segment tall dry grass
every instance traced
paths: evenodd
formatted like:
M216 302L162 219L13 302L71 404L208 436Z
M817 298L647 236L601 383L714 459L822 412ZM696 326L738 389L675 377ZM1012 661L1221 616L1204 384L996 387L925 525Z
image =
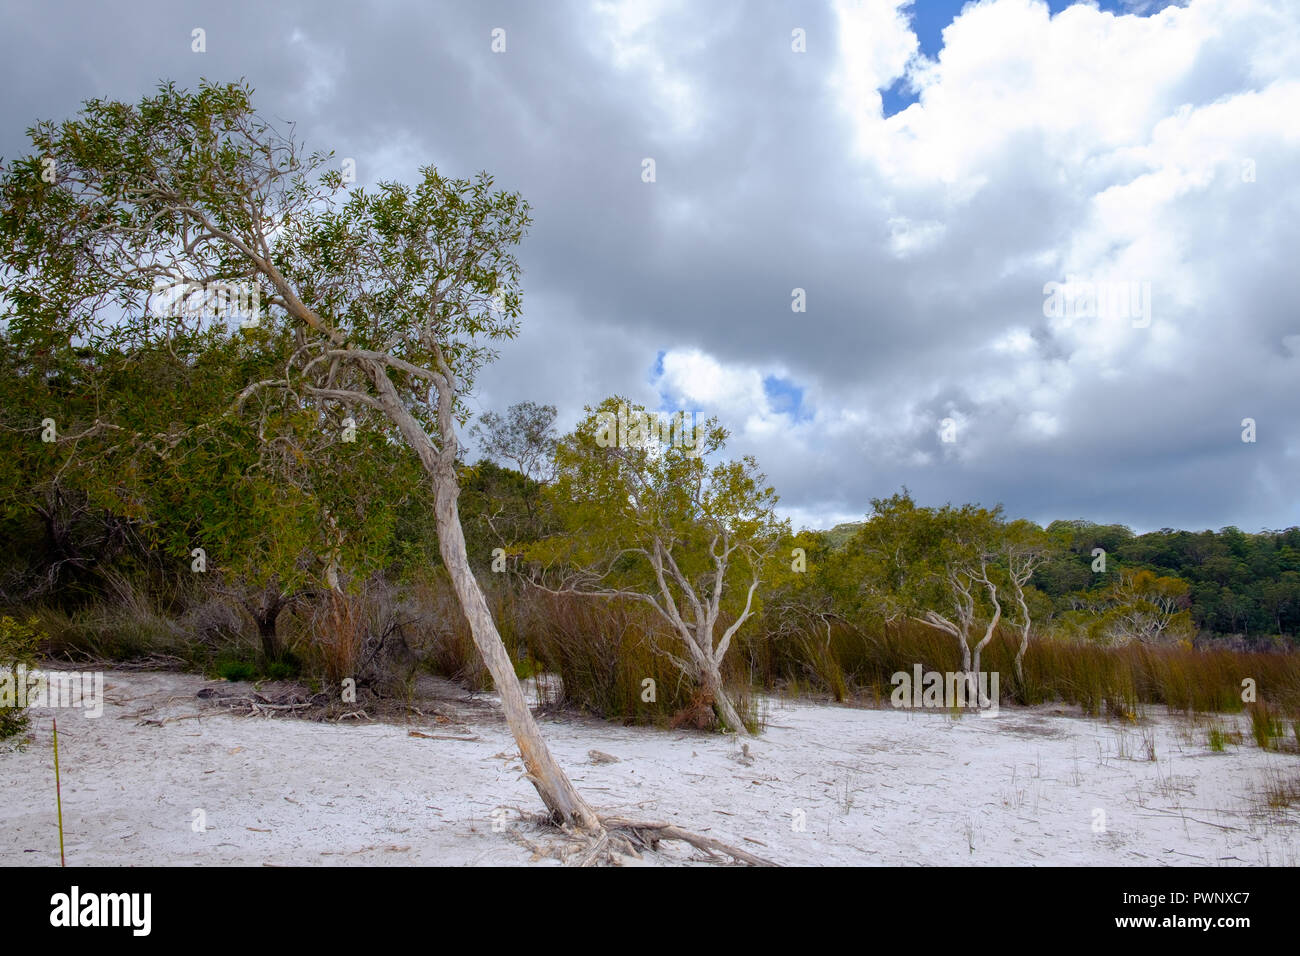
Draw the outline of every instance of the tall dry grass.
M362 651L366 635L366 625L362 596L329 590L317 604L310 619L308 645L309 652L328 685L338 687L345 678L357 679Z
M983 651L981 669L998 673L1004 698L1027 705L1053 701L1076 704L1087 714L1133 715L1140 704L1163 706L1172 712L1241 712L1246 705L1244 680L1253 681L1256 695L1269 700L1291 718L1300 717L1300 654L1281 652L1243 652L1175 646L1133 645L1115 648L1049 639L1032 640L1024 660L1024 680L1017 679L1014 662L1019 637L1009 630L1001 630ZM886 700L893 688L889 677L920 663L924 671L957 671L961 665L960 651L954 638L916 622L873 623L860 628L841 624L826 632L777 637L759 632L746 634L737 649L761 688L791 692L813 692L839 699Z
M1054 702L1076 705L1089 715L1132 715L1148 705L1184 713L1236 713L1247 707L1244 681L1253 682L1260 715L1258 735L1273 747L1287 746L1292 731L1300 744L1300 653L1135 645L1111 648L1043 637L1030 642L1022 680L1015 675L1016 634L1000 630L983 654L982 669L998 672L1004 701L1031 704ZM656 647L681 652L670 630L646 607L634 602L546 595L497 574L482 580L489 606L520 676L556 675L554 703L612 720L668 726L696 703L696 688ZM345 677L384 680L384 668L403 663L375 648L400 646L430 671L481 691L492 687L446 573L436 568L399 587L380 580L355 597L331 596L283 612L279 624L287 646L300 652L308 674L335 685ZM724 665L724 679L745 722L757 725L760 694L815 695L867 704L888 703L895 672L959 670L961 653L952 637L915 622L836 624L828 630L776 634L766 631L761 616L742 628ZM105 600L69 611L55 608L21 609L25 618L34 612L44 637L40 654L60 659L123 659L167 655L184 664L207 669L224 658L253 661L258 643L245 614L208 581L178 581L164 593L123 578L113 581Z

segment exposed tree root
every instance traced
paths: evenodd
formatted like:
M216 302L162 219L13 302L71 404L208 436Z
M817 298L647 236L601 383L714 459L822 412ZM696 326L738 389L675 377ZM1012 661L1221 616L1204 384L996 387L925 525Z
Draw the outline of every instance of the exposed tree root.
M600 817L600 830L592 831L565 826L558 828L568 839L566 843L548 848L529 840L517 831L512 831L512 838L532 851L534 861L550 856L570 865L584 866L621 865L631 860L641 860L642 851L656 851L661 841L674 840L686 843L706 854L710 862L756 866L778 866L774 862L714 839L665 822L639 821L618 817ZM543 816L534 818L542 826L555 827Z
M661 840L675 840L684 842L704 852L714 861L725 862L728 857L734 862L754 866L776 866L776 863L710 837L695 833L665 822L634 821L622 818L602 817L601 822L605 830L605 837L611 846L628 845L654 850Z

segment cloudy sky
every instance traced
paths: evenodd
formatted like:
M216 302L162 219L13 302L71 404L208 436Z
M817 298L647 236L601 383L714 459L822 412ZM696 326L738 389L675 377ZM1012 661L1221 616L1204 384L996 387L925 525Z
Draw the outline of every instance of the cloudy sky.
M424 163L457 176L485 168L532 203L535 223L523 246L525 328L481 381L473 402L484 411L527 399L558 405L563 427L604 396L620 393L654 408L716 414L733 433L729 451L756 455L797 527L861 519L871 499L907 486L923 504L975 501L1043 522L1075 516L1148 528L1283 527L1300 523L1300 10L1295 0L1192 0L1184 5L1116 0L1070 5L1059 0L750 2L310 2L192 4L168 2L2 3L0 157L25 153L24 131L36 118L63 118L90 96L138 101L162 80L249 80L261 112L295 122L307 144L355 160L359 183L414 179Z

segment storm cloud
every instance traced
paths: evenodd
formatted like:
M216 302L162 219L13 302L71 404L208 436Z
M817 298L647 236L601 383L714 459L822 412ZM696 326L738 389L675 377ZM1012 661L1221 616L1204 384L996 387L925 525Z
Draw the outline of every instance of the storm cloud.
M660 409L716 414L731 431L730 453L756 455L795 523L819 527L861 518L872 499L907 485L923 504L976 501L1040 521L1079 517L1146 528L1282 527L1300 523L1300 353L1300 8L1286 0L1193 0L1185 5L997 1L966 4L681 2L624 3L6 3L0 157L25 153L25 129L37 119L66 117L92 96L137 101L163 81L247 79L260 112L292 122L307 144L355 161L359 184L414 179L421 164L461 177L482 169L531 202L535 222L519 253L524 269L524 331L479 380L473 406L486 411L526 399L557 404L563 426L614 392ZM1057 318L1044 313L1045 285L1064 281L1150 284L1148 320L1085 307ZM1257 441L1241 441L1245 418L1255 420Z

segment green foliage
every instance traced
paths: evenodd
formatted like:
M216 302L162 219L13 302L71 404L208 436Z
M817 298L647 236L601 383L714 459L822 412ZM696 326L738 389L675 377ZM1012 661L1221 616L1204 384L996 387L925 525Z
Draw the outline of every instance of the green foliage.
M278 681L296 680L302 672L301 662L291 652L282 655L280 659L268 662L264 669L264 676L267 680Z
M471 566L483 570L491 569L494 550L498 548L517 553L526 545L556 532L558 528L543 494L543 485L519 472L486 459L462 471L459 509Z
M203 83L193 92L168 83L136 105L92 99L73 120L37 123L29 132L34 152L7 167L0 178L0 261L8 332L19 361L11 380L25 402L12 425L26 457L45 456L44 475L70 479L69 463L82 470L87 493L128 498L110 511L161 523L166 547L175 555L208 548L217 567L261 587L273 580L292 591L316 563L362 576L391 557L393 529L404 512L413 462L399 474L394 412L379 397L402 406L454 456L453 412L444 421L429 400L429 382L451 383L456 396L471 387L476 370L493 357L492 342L514 336L520 311L519 266L510 251L529 225L528 207L517 194L495 191L489 175L454 180L427 166L417 186L381 182L375 191L347 190L325 153L309 154L254 113L247 85ZM206 316L177 315L159 307L159 283L189 280L253 286L264 305L256 328L227 329ZM41 420L54 416L63 437L51 447L36 440ZM28 507L31 483L14 488L10 501ZM428 439L405 431L399 437L423 453ZM55 182L41 176L46 156L55 159ZM355 424L355 442L342 436L348 420Z
M31 128L32 154L7 166L0 177L0 299L6 308L4 361L0 366L0 521L15 529L43 528L47 539L18 557L0 582L0 599L23 601L56 593L64 600L92 598L118 551L155 564L156 573L188 574L196 548L204 551L208 573L260 600L258 614L318 585L353 586L381 567L402 571L434 554L432 499L422 467L401 442L425 451L423 435L399 431L377 395L386 390L455 456L452 417L442 420L428 398L432 379L467 389L496 341L514 336L520 311L519 266L509 251L529 225L527 206L517 194L495 191L489 176L452 180L427 167L416 187L384 182L373 192L345 189L327 154L309 154L254 113L247 85L203 83L192 92L168 83L136 105L93 99L71 120ZM261 304L255 325L226 326L219 315L165 308L160 287L194 279L253 290ZM47 420L55 425L55 441L40 440ZM54 159L54 182L43 176L46 158Z
M827 547L831 550L838 550L846 546L853 537L862 528L863 522L850 522L837 525L827 531L821 533L825 535Z
M547 493L562 532L528 551L532 559L586 570L604 583L597 590L621 590L662 597L655 548L670 556L682 578L666 582L676 602L682 580L692 584L697 595L712 595L717 566L714 553L726 546L740 559L726 561L722 590L735 594L735 582L763 572L780 535L789 533L773 514L777 496L765 485L754 460L708 463L724 446L728 433L713 419L696 428L690 443L643 438L621 443L610 438L608 417L623 413L631 421L646 415L646 410L615 395L588 412L588 417L559 444L556 455L557 479Z
M257 675L256 662L231 658L217 660L215 670L218 676L228 681L252 681Z
M873 499L873 513L845 547L844 572L860 581L854 599L843 605L845 617L868 615L887 621L916 621L954 638L961 655L960 671L978 674L983 668L983 654L1002 623L1019 627L1021 647L1013 664L1017 698L1027 701L1037 695L1020 676L1032 626L1042 627L1043 602L1028 583L1050 545L1042 530L1028 521L1005 522L1000 506L991 510L972 505L929 508L918 506L906 491L886 499ZM848 589L836 588L843 601Z
M25 703L24 696L19 690L19 682L25 680L26 669L35 665L36 651L42 635L38 620L33 617L23 623L7 615L0 618L0 741L21 734L28 727L29 717L25 712L25 706L19 706L20 699ZM7 700L12 693L12 704Z
M738 461L717 461L728 436L715 418L691 428L684 413L664 420L616 395L591 409L575 431L559 442L555 456L557 479L547 490L547 502L561 532L524 548L525 557L543 584L565 592L624 598L645 603L668 625L664 640L651 640L652 648L714 697L724 723L736 721L719 681L719 671L736 631L762 607L757 588L769 572L775 550L790 531L775 515L776 496L750 456ZM717 624L724 615L733 621L718 634Z
M302 661L293 652L286 652L276 660L262 660L251 654L246 649L235 647L219 653L211 665L210 671L220 678L233 682L262 680L279 681L297 680L303 672Z
M1258 640L1271 635L1290 635L1293 639L1300 631L1300 528L1246 534L1235 528L1196 532L1167 529L1136 536L1126 528L1079 522L1055 522L1048 527L1059 547L1037 577L1040 586L1063 612L1086 602L1086 592L1105 591L1124 575L1146 570L1160 577L1180 578L1188 583L1188 610L1195 628L1203 633L1231 634ZM1106 550L1106 571L1094 571L1092 550L1100 547Z
M478 440L485 455L511 466L521 475L534 482L546 482L552 469L557 440L554 424L557 412L555 406L526 401L511 405L504 416L491 411L484 413L470 431Z
M522 681L535 676L539 673L537 662L529 658L522 658L514 661L514 668L516 676Z
M1080 596L1079 601L1087 606L1090 616L1086 625L1089 638L1107 645L1122 645L1135 641L1143 643L1189 643L1195 631L1190 613L1186 610L1190 603L1188 582L1172 577L1158 577L1151 571L1122 572L1114 583L1103 589Z
M873 499L871 517L845 547L855 576L861 581L859 610L874 612L890 620L906 617L921 619L927 612L957 621L966 618L972 623L993 613L987 588L976 578L983 573L997 547L1001 530L1001 509L987 510L971 504L957 508L948 505L938 509L919 507L905 491L888 499Z

